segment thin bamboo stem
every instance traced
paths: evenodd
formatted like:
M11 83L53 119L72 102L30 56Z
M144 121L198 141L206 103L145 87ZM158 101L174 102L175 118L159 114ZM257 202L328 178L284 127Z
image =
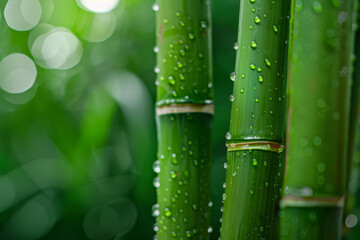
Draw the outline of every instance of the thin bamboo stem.
M157 189L157 202L154 206L153 212L156 217L156 223L154 228L157 233L156 238L161 240L174 239L208 239L209 218L211 147L211 128L214 110L213 102L211 52L210 2L203 0L196 1L190 0L158 0L153 7L157 14L157 45L154 50L157 54L157 65L154 71L158 73L156 82L157 88L156 118L158 133L158 160L154 164L154 169L158 174L154 181L154 185Z
M280 239L312 239L325 240L340 239L345 190L346 156L348 137L348 132L350 97L351 57L353 47L353 33L352 29L353 21L354 1L304 1L296 0L294 3L292 29L293 35L290 53L289 76L289 101L286 161L283 198L282 202ZM293 202L288 201L295 198Z
M289 11L290 1L280 1L240 0L240 13L238 43L234 45L237 51L235 72L231 74L231 80L234 80L234 89L233 94L230 98L232 105L230 125L230 130L226 137L228 150L226 167L227 171L225 192L223 196L224 204L221 233L221 240L260 239L271 239L273 230L277 203L279 199L283 164L285 104L286 74Z

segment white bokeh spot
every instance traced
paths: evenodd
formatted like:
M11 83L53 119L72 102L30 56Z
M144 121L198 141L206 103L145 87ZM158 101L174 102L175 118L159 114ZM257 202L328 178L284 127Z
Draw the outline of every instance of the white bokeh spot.
M84 9L88 11L94 12L97 13L103 13L108 12L112 10L118 5L119 1L120 0L77 0L78 5Z
M78 38L69 30L65 28L56 28L45 24L40 26L32 31L29 37L29 46L31 53L34 57L37 64L42 67L48 69L58 69L60 70L69 69L73 67L79 63L82 57L83 53L83 48Z
M42 9L40 4L38 0L9 0L6 5L4 11L4 17L9 27L15 30L20 31L26 31L31 29L36 26L39 22L42 14Z
M102 42L106 40L112 36L115 31L116 25L116 17L114 13L110 12L111 13L104 13L94 14L90 21L89 18L87 18L81 19L83 23L83 24L78 24L77 29L82 38L89 42Z
M23 54L18 53L14 53L5 57L0 63L0 76L2 76L0 83L0 87L6 92L15 94L24 92L31 88L34 84L37 76L37 70L35 65L33 61L27 56Z

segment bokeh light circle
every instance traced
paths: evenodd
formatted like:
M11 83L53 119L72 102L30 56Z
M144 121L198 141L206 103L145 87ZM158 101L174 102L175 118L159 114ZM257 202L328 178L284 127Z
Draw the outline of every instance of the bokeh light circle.
M86 235L90 240L98 240L109 239L118 236L123 236L133 228L137 219L138 215L137 209L135 205L131 200L124 198L115 199L105 205L97 207L89 211L85 217L83 223L83 228Z
M83 48L81 43L77 37L69 30L65 28L56 28L50 25L42 24L31 32L28 43L31 53L34 57L37 64L43 68L52 69L58 69L60 70L69 69L77 65L80 61L82 57L83 53Z
M17 53L9 55L3 59L0 63L0 76L3 76L0 80L0 87L5 91L9 93L20 93L24 92L33 86L35 82L37 75L37 70L35 65L33 61L27 56L23 54Z
M118 5L119 1L120 0L77 0L78 5L85 10L97 13L103 13L108 12L112 10Z
M15 30L20 31L26 31L31 29L36 26L39 22L42 15L42 9L40 4L38 0L9 0L6 5L4 11L4 17L9 27Z
M77 30L83 39L89 42L102 42L106 40L112 36L115 30L116 26L116 18L114 13L110 12L111 13L99 13L95 14L89 13L85 13L79 16L77 23Z

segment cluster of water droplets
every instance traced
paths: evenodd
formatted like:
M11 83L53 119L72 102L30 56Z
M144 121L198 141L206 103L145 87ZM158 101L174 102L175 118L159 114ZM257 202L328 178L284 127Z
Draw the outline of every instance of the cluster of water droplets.
M258 172L260 171L265 173L259 175L262 182L257 182L253 179L247 196L254 199L251 201L256 201L256 199L262 199L266 196L270 201L275 202L279 200L281 191L280 184L282 168L281 156L275 156L271 161L271 166L269 161L259 157L251 151L239 151L231 153L228 157L228 162L224 162L224 167L227 171L227 179L225 183L223 183L224 192L222 196L222 203L225 204L227 197L227 191L231 191L230 189L241 179L240 172L244 167L249 171L248 167L252 167L252 171ZM263 221L259 221L259 226L254 228L252 233L248 232L248 237L255 235L260 239L262 239L264 233L272 228L273 220L271 220L271 216L264 216ZM267 171L278 173L269 180L265 176ZM223 205L220 209L221 212L227 211ZM248 207L252 207L251 203ZM229 210L234 212L234 209ZM221 218L220 221L221 221L225 218ZM226 217L226 215L222 216Z
M155 84L158 88L158 94L162 104L166 104L188 102L198 99L207 103L212 103L213 93L212 89L213 85L209 74L208 49L206 48L209 24L207 18L200 19L200 21L194 19L190 16L182 13L180 11L175 13L175 17L169 16L159 20L160 24L159 29L158 41L159 45L154 47L154 51L158 56L158 62L153 71L157 74L157 78ZM154 3L153 8L154 12L159 12L161 7L158 3ZM173 32L170 36L163 37L166 32ZM191 86L185 82L190 80L189 79L193 80ZM162 12L159 16L168 16Z
M282 67L278 65L278 60L276 59L271 60L270 56L266 56L264 53L264 41L258 41L255 37L247 43L250 45L245 45L243 40L241 48L240 49L239 42L234 43L233 47L237 52L237 54L246 54L243 52L247 52L252 55L258 55L260 54L263 61L255 62L250 62L249 64L250 72L242 66L237 67L235 72L230 73L230 80L234 82L235 86L234 88L235 92L228 97L231 102L238 100L242 102L241 97L246 97L245 103L252 94L254 103L259 103L262 101L272 101L277 98L281 105L285 97L281 93L280 89L277 88L273 89L269 88L269 92L275 95L274 97L271 96L267 99L259 98L262 96L256 96L255 93L260 93L265 86L268 88L270 83L266 83L269 81L273 82L274 77L278 79L274 82L284 82L284 74L281 75ZM250 35L257 28L262 28L269 26L268 14L261 13L261 8L257 8L256 1L249 0L254 24L250 24ZM281 17L281 21L271 25L270 26L273 33L273 38L278 38L280 29L278 24L283 25L285 21L289 21L290 16ZM267 110L263 112L272 115L278 114L273 109ZM249 128L253 130L254 118L255 115L251 115L252 120ZM235 103L234 111L239 111L239 103ZM267 127L272 128L273 124L269 124ZM272 5L276 5L276 1L272 1ZM250 94L249 90L256 91ZM275 102L270 106L276 106ZM271 132L272 136L274 133L272 130ZM252 83L254 87L250 87ZM287 44L287 39L285 43Z
M175 145L171 145L171 140L167 146L165 142L160 143L163 147L159 152L159 159L154 161L153 166L153 170L157 175L154 179L154 187L157 188L158 202L153 206L152 215L158 220L154 226L154 231L161 235L169 232L174 239L191 238L202 239L212 231L212 227L204 229L200 227L205 225L209 220L208 209L214 204L211 202L207 202L209 197L209 183L208 183L210 163L207 149L198 149L199 142L204 142L208 138L204 134L200 134L203 139L198 139L192 140L189 133L191 127L185 127L179 137L182 146ZM166 120L168 124L178 124L179 121L192 122L197 121L196 114L189 113L185 115L175 115L167 116ZM194 196L190 195L195 187L198 193Z

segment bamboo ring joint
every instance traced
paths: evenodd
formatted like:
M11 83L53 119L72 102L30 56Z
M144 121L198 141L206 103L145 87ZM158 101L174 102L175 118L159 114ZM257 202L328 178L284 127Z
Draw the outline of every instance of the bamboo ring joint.
M284 196L280 202L280 206L283 208L290 207L344 207L345 196L333 197L310 197L290 196Z
M160 106L156 108L156 115L158 116L170 114L189 113L202 113L214 115L214 105L212 104L199 104L185 103L183 104L176 104L166 105Z
M229 152L234 151L254 150L258 150L274 152L279 153L283 152L285 147L282 145L274 142L268 141L253 141L251 142L246 142L232 143L226 144L228 153Z

